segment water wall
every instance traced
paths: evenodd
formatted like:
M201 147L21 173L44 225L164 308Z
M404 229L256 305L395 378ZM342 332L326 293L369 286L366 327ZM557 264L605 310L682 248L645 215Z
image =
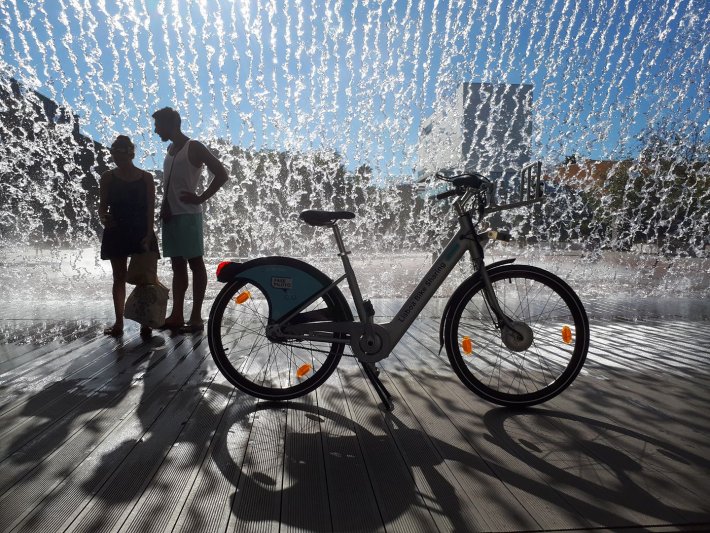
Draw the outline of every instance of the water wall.
M710 8L706 1L527 0L488 2L444 0L203 1L55 2L0 0L0 284L7 299L52 293L68 298L110 281L109 265L99 260L98 175L112 164L106 148L119 133L131 136L137 147L136 164L154 173L159 192L164 145L153 132L152 112L167 104L181 111L184 131L208 145L229 169L231 181L205 206L207 261L281 254L313 258L335 272L330 233L306 227L297 218L302 209L349 209L358 216L342 228L373 294L405 293L413 279L424 271L455 225L449 204L428 198L442 186L426 179L436 170L481 172L491 177L499 192L513 187L519 167L541 160L546 202L527 208L505 211L481 224L510 229L516 242L491 246L492 257L524 256L520 260L558 271L590 294L621 290L643 294L708 294L710 214L710 73Z

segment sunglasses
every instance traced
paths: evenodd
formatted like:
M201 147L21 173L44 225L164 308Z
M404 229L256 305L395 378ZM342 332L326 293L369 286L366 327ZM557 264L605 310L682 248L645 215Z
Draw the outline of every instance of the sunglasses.
M110 148L110 152L113 153L118 153L127 154L132 153L132 150L127 148Z

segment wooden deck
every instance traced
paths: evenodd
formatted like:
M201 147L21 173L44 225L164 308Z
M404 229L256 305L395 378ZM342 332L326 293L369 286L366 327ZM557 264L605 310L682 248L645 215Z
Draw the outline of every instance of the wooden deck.
M352 358L346 357L326 385L305 398L277 405L260 402L233 389L215 369L204 337L156 335L148 342L140 341L134 328L120 342L103 337L99 320L0 319L0 531L158 532L163 531L521 531L623 528L662 531L710 530L710 305L697 301L685 315L639 313L636 304L608 307L602 302L591 305L592 341L588 362L575 384L562 395L540 407L519 412L497 407L480 400L459 382L438 350L436 305L431 306L382 367L381 377L396 399L393 413L381 411L373 390ZM375 308L382 321L395 312L396 301L376 301Z

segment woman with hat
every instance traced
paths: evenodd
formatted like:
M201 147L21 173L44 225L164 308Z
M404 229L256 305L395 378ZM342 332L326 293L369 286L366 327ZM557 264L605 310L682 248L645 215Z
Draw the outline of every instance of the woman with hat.
M116 320L114 324L104 330L104 334L116 337L123 335L123 318L126 295L126 280L128 259L130 255L147 251L158 251L154 228L155 187L151 174L137 167L133 163L135 148L129 137L120 134L111 146L110 152L116 167L102 174L100 181L100 193L99 216L104 228L101 246L101 259L110 260L113 274L113 287L112 291ZM141 329L141 337L150 336L152 330L144 325Z

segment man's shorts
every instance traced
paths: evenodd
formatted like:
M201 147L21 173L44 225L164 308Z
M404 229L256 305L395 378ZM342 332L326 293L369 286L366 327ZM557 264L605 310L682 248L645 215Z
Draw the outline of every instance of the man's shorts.
M168 222L162 221L162 248L164 257L181 257L188 259L204 255L203 228L202 214L187 214L173 215Z

